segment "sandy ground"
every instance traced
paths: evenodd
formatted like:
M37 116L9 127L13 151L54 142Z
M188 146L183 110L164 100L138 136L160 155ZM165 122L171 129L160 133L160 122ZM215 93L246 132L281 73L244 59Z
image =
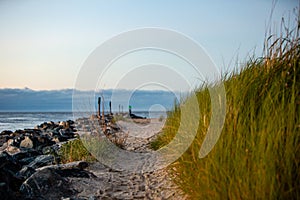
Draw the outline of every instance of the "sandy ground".
M165 169L158 170L144 173L129 171L118 171L110 168L98 162L88 167L87 170L94 175L89 178L69 178L70 186L73 190L77 191L77 195L72 198L80 199L184 199L186 198L173 182L172 182ZM149 143L162 128L165 122L157 119L152 119L150 122L140 121L138 123L130 121L118 121L117 124L121 127L122 133L128 134L125 147L126 151L146 152L152 151L149 147Z
M165 121L166 120L152 119L139 119L141 120L119 121L117 123L119 127L120 127L123 132L128 132L130 137L144 138L146 139L152 137L158 133L160 132L164 125Z

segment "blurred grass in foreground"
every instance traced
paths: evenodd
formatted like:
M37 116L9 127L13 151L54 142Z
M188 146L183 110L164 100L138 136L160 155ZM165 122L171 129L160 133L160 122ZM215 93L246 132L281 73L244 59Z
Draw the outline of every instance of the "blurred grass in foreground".
M225 86L227 103L226 110L226 118L221 136L212 151L203 159L198 159L198 154L208 127L211 113L209 89L209 85L202 86L196 92L199 104L200 114L199 126L196 138L188 150L176 162L169 166L170 172L174 176L174 180L191 199L300 199L300 72L299 17L297 17L296 29L290 30L284 28L279 38L267 37L265 48L267 54L262 58L252 59L239 71L224 75L222 80ZM152 149L158 149L169 143L174 137L180 125L180 106L175 104L173 112L169 113L163 132L152 144Z

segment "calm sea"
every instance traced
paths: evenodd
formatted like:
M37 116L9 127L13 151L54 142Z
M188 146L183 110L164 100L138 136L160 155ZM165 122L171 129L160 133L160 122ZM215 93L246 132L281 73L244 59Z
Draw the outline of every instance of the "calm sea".
M45 122L54 121L52 122L64 121L69 119L73 120L73 116L72 112L0 112L0 131L6 130L10 130L14 131L19 129L30 128L34 128L35 126Z
M54 122L70 120L74 120L72 112L0 112L0 132L4 130L9 130L14 131L20 129L30 128L34 128L35 126L45 122L53 121ZM144 117L158 118L161 116L166 116L166 113L157 111L158 112L153 112L149 113L149 112L138 111L133 113Z

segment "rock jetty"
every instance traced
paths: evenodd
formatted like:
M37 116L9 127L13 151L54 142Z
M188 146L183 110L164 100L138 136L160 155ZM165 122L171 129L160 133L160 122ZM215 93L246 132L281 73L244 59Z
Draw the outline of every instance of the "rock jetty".
M60 159L58 153L61 146L67 141L75 139L77 135L74 125L74 121L69 120L56 123L52 122L46 122L32 129L17 130L13 132L7 130L0 132L0 193L1 199L20 199L24 198L31 199L37 199L47 197L51 200L51 196L47 196L47 194L53 192L51 188L55 188L55 195L63 194L60 195L72 194L72 191L64 190L64 188L66 181L64 177L68 176L73 173L77 176L80 174L83 176L89 176L88 172L79 172L89 165L85 162L79 162L64 164L60 164Z

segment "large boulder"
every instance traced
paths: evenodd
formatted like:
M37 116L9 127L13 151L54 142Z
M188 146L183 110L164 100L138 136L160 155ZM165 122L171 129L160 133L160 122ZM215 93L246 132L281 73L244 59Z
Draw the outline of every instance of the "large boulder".
M34 158L36 159L33 160L28 164L22 167L22 168L16 175L24 179L24 180L28 178L37 171L35 169L48 165L52 165L54 161L54 156L50 155L40 155Z
M48 165L52 165L54 161L54 156L52 155L40 155L36 157L32 162L28 164L28 166L35 169Z
M43 169L38 171L31 176L22 184L20 188L20 192L27 198L32 199L57 199L61 197L65 197L74 194L74 191L68 189L68 183L67 179L63 177L52 168L45 168Z
M23 181L23 179L20 179L17 175L16 177L16 172L21 169L21 165L15 160L6 152L1 152L0 155L0 198L4 200L9 199L19 199L20 195L19 190L19 188Z
M73 195L77 192L69 188L69 181L68 177L80 177L89 178L94 175L90 172L83 170L88 166L88 162L78 161L78 162L56 165L49 165L36 169L30 177L22 184L20 188L20 192L27 198L32 199L60 199L64 197L68 197ZM36 160L50 160L52 159L44 157L40 157ZM28 168L23 170L23 174L27 175L26 173L33 168Z

